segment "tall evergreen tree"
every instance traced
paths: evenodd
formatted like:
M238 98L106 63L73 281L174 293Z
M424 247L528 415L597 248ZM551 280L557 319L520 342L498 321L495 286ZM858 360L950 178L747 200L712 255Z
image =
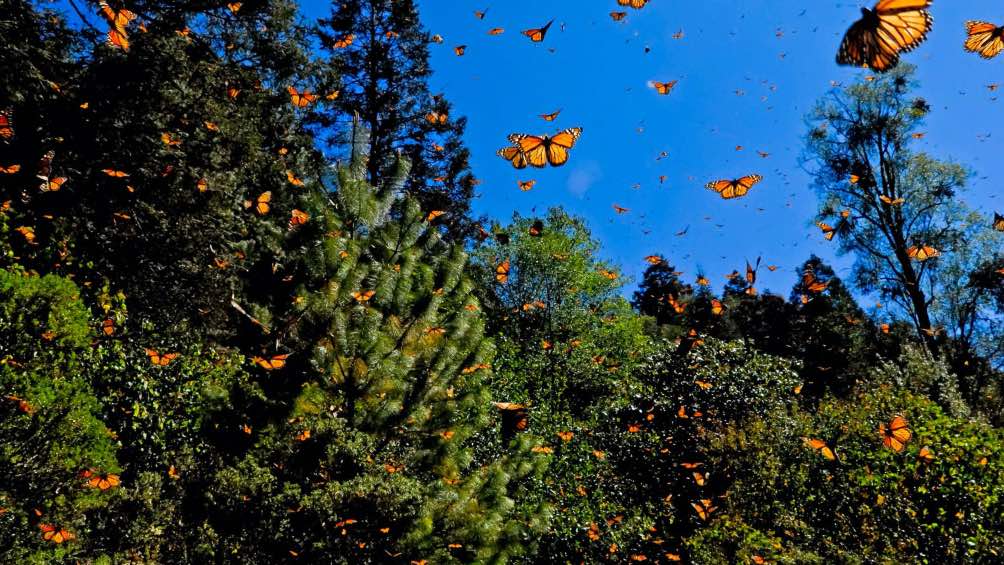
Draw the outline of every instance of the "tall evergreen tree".
M396 152L406 156L413 165L403 189L418 199L425 212L445 211L440 221L451 238L471 236L474 228L467 215L476 182L468 166L469 153L461 140L467 119L453 115L450 103L441 95L432 94L428 84L432 74L429 59L430 36L421 23L414 0L346 0L333 3L331 15L319 22L317 34L322 52L327 54L326 69L321 75L333 74L342 83L337 98L316 116L317 123L338 158L346 156L349 127L356 113L370 132L371 158L367 166L367 178L372 183L384 182L393 176Z
M681 306L692 292L692 288L680 281L678 272L661 256L653 256L653 263L646 270L638 290L634 293L632 304L640 313L654 318L659 325L684 325L684 314L681 310Z
M279 348L268 352L257 365L270 382L265 387L273 417L265 419L249 454L218 474L219 512L215 523L226 552L257 562L272 562L294 555L316 562L337 563L380 562L396 556L433 562L491 560L512 552L510 534L521 529L512 519L507 490L534 467L505 457L471 469L473 439L488 423L493 411L484 378L491 371L492 345L484 336L484 321L470 281L464 274L466 255L460 247L447 244L413 198L400 199L399 190L408 173L405 159L398 162L393 177L374 187L367 182L366 137L357 134L351 161L337 171L337 188L330 196L333 205L310 220L322 238L304 257L304 277L297 291L295 320L277 337ZM288 352L292 358L275 367L271 360Z

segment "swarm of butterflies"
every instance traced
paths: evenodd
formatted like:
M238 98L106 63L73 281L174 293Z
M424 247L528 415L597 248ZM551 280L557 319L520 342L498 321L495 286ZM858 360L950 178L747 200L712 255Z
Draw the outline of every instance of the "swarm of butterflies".
M929 10L933 0L879 0L872 9L862 8L862 17L848 29L840 45L836 60L838 64L868 68L880 72L888 71L898 64L900 54L912 51L924 41L934 25ZM508 138L511 145L497 151L497 155L510 162L514 168L562 166L569 160L569 153L582 132L581 126L563 130L552 136L513 133ZM969 21L965 23L967 35L963 48L987 59L995 57L1004 49L1004 27L982 21ZM744 197L763 178L760 174L751 174L735 179L722 179L709 182L705 186L727 200ZM668 95L677 84L676 79L665 82L650 82L651 86L661 95ZM543 41L551 22L541 28L522 32L536 42ZM644 8L650 0L617 0L618 5L638 10ZM612 11L609 16L615 21L621 21L627 17L626 11ZM558 113L540 115L547 121L553 121ZM529 181L520 181L520 189L529 190ZM478 11L475 16L483 20L486 11ZM459 46L456 54L462 56L465 46ZM500 27L488 32L494 35L502 32Z

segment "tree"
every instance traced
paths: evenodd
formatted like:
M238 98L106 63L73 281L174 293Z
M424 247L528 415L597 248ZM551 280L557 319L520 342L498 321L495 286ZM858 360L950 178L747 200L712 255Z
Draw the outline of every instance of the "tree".
M814 164L815 184L823 202L818 217L823 230L838 241L840 251L855 253L855 283L861 291L877 290L910 316L921 338L933 354L938 352L937 328L931 303L944 291L935 275L941 261L935 257L925 259L924 252L934 256L955 253L966 244L961 224L967 213L957 194L963 189L969 173L960 165L935 159L910 147L931 107L921 98L909 98L915 86L912 67L902 64L893 71L833 92L819 103L809 117L812 128L808 137L807 160Z
M534 469L533 462L517 465L519 452L472 468L474 437L490 422L491 399L484 381L491 370L492 344L484 338L484 321L470 281L464 274L466 255L460 247L445 243L415 200L398 195L408 170L406 160L399 161L394 177L373 187L367 179L366 138L358 133L351 161L338 170L332 205L310 220L322 239L304 255L304 276L297 286L295 318L258 363L268 400L251 450L218 473L214 497L219 501L213 526L220 535L220 551L252 561L275 561L293 554L312 561L353 563L384 560L399 553L415 560L490 560L513 551L509 536L520 529L513 519L506 489ZM288 353L277 367L267 361Z
M348 0L334 3L330 16L319 21L316 33L321 50L329 56L320 75L335 75L341 85L333 102L316 115L316 124L336 156L344 157L348 148L347 140L353 115L358 115L370 134L370 160L367 166L367 179L373 184L385 182L393 176L397 152L411 161L411 173L402 188L417 199L425 212L444 211L438 225L446 227L450 239L469 237L474 227L468 217L470 201L476 182L468 167L469 152L461 142L467 119L453 116L449 102L441 95L431 94L428 84L432 71L428 61L431 38L422 26L414 0Z
M659 325L684 325L683 314L680 310L680 306L693 291L691 286L681 282L677 271L661 256L656 256L655 262L647 268L638 289L634 294L632 306L644 315L653 317Z
M12 202L12 221L29 231L14 244L26 268L74 277L86 293L107 283L127 297L132 327L148 323L165 332L198 332L224 339L234 337L238 314L228 306L235 297L244 307L248 288L267 295L285 274L272 267L282 262L281 238L296 201L311 153L284 87L304 66L302 38L292 32L292 13L281 3L242 7L236 14L221 5L207 7L198 3L146 6L126 28L131 45L127 51L105 43L106 22L96 15L98 4L72 4L82 19L81 30L70 30L59 13L36 13L29 3L13 1L11 23L0 28L4 43L19 47L4 52L2 66L14 78L0 86L0 108L11 111L15 134L0 146L0 157L5 164L19 164L21 170L0 180L0 199ZM245 272L255 273L253 286L242 277ZM53 180L40 185L37 174Z
M868 371L878 360L875 339L878 330L831 267L813 254L800 268L801 277L791 290L790 305L796 311L792 314L793 324L785 341L791 346L788 354L802 361L801 375L804 379L803 395L820 397L825 391L845 395L852 391L857 380L865 377Z

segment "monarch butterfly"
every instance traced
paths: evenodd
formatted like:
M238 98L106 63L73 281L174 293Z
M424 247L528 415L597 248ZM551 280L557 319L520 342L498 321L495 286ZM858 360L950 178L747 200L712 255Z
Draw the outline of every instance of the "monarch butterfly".
M510 263L508 259L506 259L495 268L495 278L498 283L503 284L507 283L508 281L510 269Z
M726 309L725 305L721 301L717 299L711 299L711 311L713 315L718 316L722 315Z
M699 275L696 280L695 283L701 286L708 286L710 285L710 281L705 276L701 275Z
M629 6L634 9L641 9L647 4L648 0L617 0L619 5L624 6Z
M836 229L829 225L820 221L817 225L823 233L824 238L828 241L832 241L836 233Z
M620 215L623 214L630 212L629 208L622 207L616 204L613 204L612 206L616 214Z
M553 121L557 118L561 111L560 108L559 110L548 114L540 114L539 117L546 121Z
M490 29L487 33L490 35L495 36L500 35L504 32L504 28L498 27Z
M532 189L536 184L536 180L532 180L524 181L517 180L518 186L521 191L528 191Z
M612 20L616 22L622 21L627 15L627 11L613 11L609 13Z
M0 138L7 140L11 139L14 135L13 120L12 110L0 110Z
M756 265L755 269L747 260L746 265L746 280L751 286L756 282L757 274L758 269L760 264L760 257L757 258Z
M43 181L39 187L40 191L45 192L56 192L60 190L62 186L68 179L65 177L56 177L58 178L47 179L43 179Z
M483 20L488 12L489 8L485 8L487 9L474 11L474 14L477 19L482 20Z
M446 123L448 119L448 115L445 113L433 112L428 113L425 118L431 124L436 124L441 125Z
M912 246L907 249L907 256L912 259L922 262L940 255L940 252L935 248L928 245L923 245L919 246Z
M996 231L1004 232L1004 216L1003 216L995 211L992 226Z
M522 31L522 34L528 37L533 42L542 42L546 36L547 32L553 23L553 19L540 28L534 28Z
M33 227L27 226L20 226L16 228L15 227L15 231L21 234L25 239L28 244L36 245L36 235L35 235Z
M528 163L526 156L520 148L516 146L510 146L498 150L496 154L511 163L515 169L523 169L527 167Z
M39 527L42 532L43 539L58 544L75 539L75 535L67 530L58 527L51 524L44 523L40 523Z
M918 454L918 458L925 463L929 463L935 461L935 454L929 447L925 446L920 449Z
M965 50L976 53L986 59L990 59L998 55L1004 48L1004 26L999 27L991 23L980 21L967 21L966 25L968 37L964 45Z
M808 268L803 272L802 283L809 292L818 293L824 291L828 286L828 282L824 282L817 279L812 268Z
M762 181L763 177L757 174L749 175L733 180L719 180L710 182L705 185L706 188L718 193L724 199L732 199L741 197L746 195L753 186Z
M693 471L692 475L697 486L705 486L706 482L706 476L702 473L698 471Z
M455 55L459 56L463 56L465 53L467 45L459 45L454 48Z
M233 13L235 14L240 10L242 6L242 2L232 2L227 4L228 9Z
M525 405L511 402L493 402L493 405L501 412L502 418L503 430L508 434L526 431L529 425L527 408Z
M155 350L147 348L145 348L145 352L148 356L152 364L156 366L166 366L179 356L179 353L172 353L162 354Z
M543 233L544 225L542 220L535 220L531 226L528 231L529 235L536 237L540 237Z
M912 433L904 416L897 415L892 419L888 425L881 423L879 427L879 433L885 446L890 448L897 453L902 451L906 443L912 438Z
M181 145L181 140L167 132L161 133L161 141L169 147L173 147Z
M353 44L355 38L354 34L349 34L339 39L334 41L333 46L334 49L341 49L345 48Z
M644 258L646 262L647 262L651 265L658 265L664 262L664 260L661 256L657 255L649 255Z
M438 218L446 213L445 211L441 210L433 210L428 213L425 219L427 222L431 222Z
M291 213L291 217L289 221L289 228L292 229L297 226L305 224L309 219L309 214L305 212L298 209L294 209Z
M256 212L260 215L265 215L270 211L271 191L266 191L259 195L253 203L250 201L245 201L245 206L249 208L253 205Z
M131 176L126 172L108 168L107 169L103 169L100 171L104 173L108 176L115 178L123 178Z
M562 166L568 161L570 149L574 146L582 131L580 126L563 130L550 137L545 135L537 136L522 134L511 134L508 139L522 152L527 163L533 167L542 168L549 164L555 167Z
M439 34L434 34L430 39L430 41L434 43L441 44L444 42L444 38Z
M880 202L881 201L887 205L892 206L899 206L905 203L905 199L901 197L894 199L886 195L879 195Z
M887 71L898 63L900 53L911 51L924 41L933 24L933 19L927 10L933 0L880 0L872 9L862 8L862 17L849 28L841 44L836 61L841 65L864 66L880 72Z
M269 371L283 368L289 355L290 354L279 354L267 359L256 356L251 357L253 362L262 368Z
M295 176L293 172L287 169L286 174L288 182L289 182L295 186L303 186L303 181Z
M369 301L375 294L375 290L366 290L364 291L357 291L352 293L353 298L360 303L364 303Z
M107 34L109 44L127 51L130 49L125 27L137 16L134 13L124 8L117 11L113 9L105 2L100 2L99 5L102 15L112 27Z
M564 442L569 442L574 437L574 433L571 431L559 431L556 435Z
M836 460L836 456L834 451L825 441L818 439L802 438L805 445L818 452L820 455L829 460Z
M288 86L287 91L289 94L293 105L298 108L305 108L317 100L317 96L308 90L299 91L292 86Z
M678 82L678 80L673 80L666 82L661 82L653 81L651 84L654 89L661 95L666 95L670 93Z
M115 330L115 326L114 322L110 317L102 322L102 331L106 336L110 336L114 334Z
M87 479L87 486L91 488L97 488L100 490L104 491L114 487L119 486L120 482L119 476L115 474L109 474L101 475L90 470L86 470L81 473L83 478Z
M717 506L712 505L712 501L709 499L701 499L700 501L691 504L698 516L703 521L707 521L712 513L717 510Z

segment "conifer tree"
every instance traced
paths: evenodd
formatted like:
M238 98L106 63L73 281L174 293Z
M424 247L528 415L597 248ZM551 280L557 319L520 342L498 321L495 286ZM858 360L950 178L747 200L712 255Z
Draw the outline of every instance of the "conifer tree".
M396 161L395 154L400 152L412 162L411 173L402 188L417 199L425 212L445 211L440 221L450 238L471 236L474 228L468 217L470 201L476 182L468 166L469 152L461 142L467 118L455 116L448 101L442 96L431 92L428 83L432 74L429 59L430 35L421 24L414 0L346 0L333 3L331 15L319 22L317 35L322 51L327 54L327 64L321 75L333 74L341 85L337 98L316 116L317 124L338 157L345 157L351 117L357 113L370 132L371 158L367 166L367 179L374 184L392 178Z
M218 474L217 498L221 503L216 521L225 549L251 561L283 559L292 554L314 562L358 563L390 560L392 556L433 562L485 560L512 552L510 533L519 529L511 519L506 489L534 466L504 459L472 469L472 438L488 424L492 407L484 379L491 369L492 345L484 336L484 321L470 281L464 274L466 257L461 248L447 244L415 200L398 196L409 169L403 158L395 168L395 177L374 187L367 181L366 140L358 128L350 162L337 170L337 189L330 195L332 206L310 220L322 239L304 257L304 281L298 286L296 320L282 338L282 347L294 354L279 370L262 370L275 417L264 423L249 454Z

